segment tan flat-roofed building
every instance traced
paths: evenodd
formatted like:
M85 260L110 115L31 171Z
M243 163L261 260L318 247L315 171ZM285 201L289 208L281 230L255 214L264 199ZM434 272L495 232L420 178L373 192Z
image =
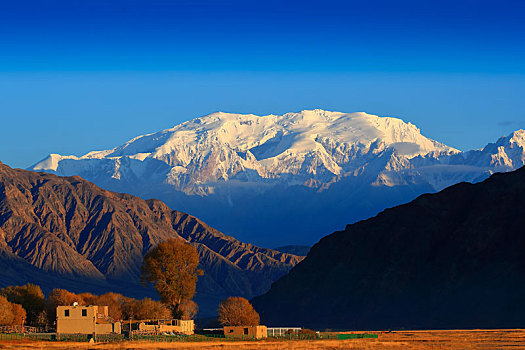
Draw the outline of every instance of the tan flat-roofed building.
M163 319L157 319L153 320L141 320L125 321L122 327L125 332L129 331L131 326L131 331L135 334L156 334L171 333L192 335L195 329L195 322L191 320Z
M75 305L71 306L57 306L57 334L102 334L121 333L121 322L115 322L108 316L108 306L86 306Z
M267 338L267 327L259 325L260 326L224 326L224 334L226 338L244 339L242 338L248 339L252 338L259 339Z
M195 324L193 320L165 319L156 319L154 320L140 320L134 321L132 327L132 331L135 331L139 333L155 334L170 333L174 333L190 335L194 334ZM124 326L126 330L130 327L125 323Z

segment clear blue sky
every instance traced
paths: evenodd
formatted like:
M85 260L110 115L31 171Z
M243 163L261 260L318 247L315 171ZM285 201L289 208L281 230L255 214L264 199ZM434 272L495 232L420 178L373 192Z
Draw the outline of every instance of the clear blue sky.
M13 0L0 2L0 161L15 167L27 167L51 153L83 155L87 151L114 147L135 136L167 128L194 117L217 111L263 114L276 114L314 108L351 112L360 111L381 115L398 116L419 126L425 135L464 150L479 147L525 125L525 1L329 1L227 1L172 0L160 1Z

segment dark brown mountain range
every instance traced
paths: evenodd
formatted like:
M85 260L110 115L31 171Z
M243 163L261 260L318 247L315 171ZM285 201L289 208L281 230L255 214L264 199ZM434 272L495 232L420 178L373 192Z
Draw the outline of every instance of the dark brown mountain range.
M200 263L204 273L198 283L196 300L200 305L202 314L214 314L219 300L231 295L250 297L263 293L268 290L272 282L281 276L303 258L243 243L212 228L191 215L169 209L164 203L153 199L146 201L130 195L106 191L77 176L61 177L11 168L0 163L0 286L30 282L38 283L46 290L57 287L78 291L103 292L113 290L132 296L152 295L152 290L143 288L139 283L139 274L143 256L151 247L168 238L179 237L195 245L200 255Z
M268 293L253 300L255 307L263 316L263 321L273 325L292 325L335 329L440 328L508 328L525 326L525 208L525 167L511 173L496 174L479 184L460 183L435 194L422 195L408 204L385 210L373 218L353 224L324 238L310 250L308 256L285 276L273 284Z

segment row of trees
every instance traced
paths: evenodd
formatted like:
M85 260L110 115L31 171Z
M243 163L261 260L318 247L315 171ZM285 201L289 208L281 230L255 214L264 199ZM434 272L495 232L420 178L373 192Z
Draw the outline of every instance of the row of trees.
M127 297L117 293L108 293L101 295L96 295L89 293L76 294L64 289L53 289L46 298L39 286L32 284L21 286L10 286L0 290L0 325L17 325L22 323L24 317L27 324L35 326L52 326L56 318L56 308L60 305L72 305L75 301L80 305L104 305L109 307L109 316L116 320L139 319L160 319L165 318L192 319L196 314L198 310L196 303L192 301L196 288L197 279L203 272L198 268L199 258L195 247L179 239L169 239L152 249L145 255L141 270L141 279L144 284L152 283L161 298L160 302L147 298L140 300ZM224 325L258 325L260 321L259 315L245 298L237 297L231 297L221 303L219 309L219 321Z
M10 286L0 290L0 295L6 299L9 302L18 306L18 310L11 323L6 320L2 320L1 324L6 325L20 325L22 316L26 321L30 319L34 323L40 315L40 313L44 310L45 302L44 295L40 287L32 284L28 284L24 286Z
M197 304L191 300L195 293L197 278L203 273L198 268L199 260L198 253L194 247L180 239L171 239L159 244L148 252L144 259L141 271L141 279L144 284L151 283L157 290L162 302L155 301L149 298L138 300L115 293L108 293L101 295L96 295L89 293L76 294L64 289L54 289L45 297L40 287L30 283L23 286L10 286L0 290L0 325L20 325L25 318L25 324L37 326L48 326L53 325L56 318L56 307L60 305L72 305L75 301L80 305L102 305L109 306L109 315L116 320L168 318L189 319L194 317L198 310Z
M172 311L163 303L147 298L139 300L123 296L122 294L112 292L101 295L96 295L89 293L76 294L64 289L53 289L46 299L39 286L32 284L27 284L23 286L10 286L0 290L0 325L21 325L23 318L26 324L41 327L52 326L56 318L56 307L60 305L72 305L75 301L80 305L103 305L109 307L109 316L116 320L141 319L164 319L172 317ZM261 322L259 316L247 299L240 297L231 297L221 302L218 310L219 316L219 322L223 325L229 325L233 326L240 325L257 325ZM194 317L197 311L196 305L191 300L184 303L178 308L182 311L182 319L190 319Z
M72 305L75 301L80 305L102 305L109 306L109 316L116 320L137 319L171 318L171 310L162 303L148 298L139 300L131 298L112 292L101 295L96 295L89 293L76 294L64 289L53 289L46 298L39 286L32 284L27 284L23 286L10 286L0 290L0 325L21 325L23 317L25 320L25 324L40 327L53 326L56 319L56 307L60 305ZM193 316L187 312L188 317Z
M141 319L171 318L171 311L161 302L146 298L140 300L123 296L122 294L110 292L99 296L89 293L83 293L77 294L61 289L54 289L48 296L45 310L49 322L56 320L56 307L60 305L72 305L75 301L80 305L99 305L108 306L109 316L116 320Z

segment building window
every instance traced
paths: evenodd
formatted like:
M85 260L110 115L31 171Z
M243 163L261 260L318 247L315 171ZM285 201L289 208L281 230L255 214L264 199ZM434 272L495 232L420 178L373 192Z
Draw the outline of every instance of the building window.
M87 317L87 309L82 309L82 315L83 317Z
M65 317L69 317L70 315L70 313L68 309L64 310L64 315Z
M244 328L244 334L247 335L249 334L249 332L248 328Z

